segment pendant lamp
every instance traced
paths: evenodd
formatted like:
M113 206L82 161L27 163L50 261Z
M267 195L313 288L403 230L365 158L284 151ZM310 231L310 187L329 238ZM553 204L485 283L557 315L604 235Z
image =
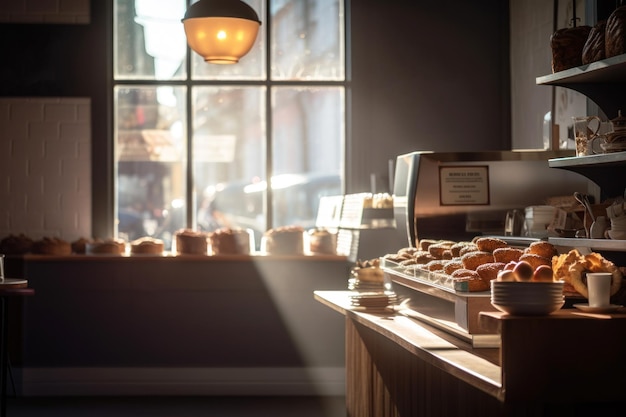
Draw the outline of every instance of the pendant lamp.
M203 57L206 62L218 64L233 64L238 62L240 58L249 52L255 42L261 23L257 14L252 7L240 0L201 0L189 6L182 20L188 43L191 49Z

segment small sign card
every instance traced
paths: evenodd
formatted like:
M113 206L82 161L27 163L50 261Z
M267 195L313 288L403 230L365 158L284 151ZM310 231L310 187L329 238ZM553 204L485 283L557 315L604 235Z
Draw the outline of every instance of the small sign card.
M489 182L489 166L469 166L443 166L439 168L440 200L440 205L487 205L490 203Z

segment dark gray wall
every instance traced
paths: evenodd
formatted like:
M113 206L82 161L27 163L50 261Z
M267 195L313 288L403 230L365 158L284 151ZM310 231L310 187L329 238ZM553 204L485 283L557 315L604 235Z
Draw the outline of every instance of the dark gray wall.
M347 175L349 192L370 191L370 174L387 175L388 161L403 153L420 150L453 151L510 150L510 116L508 27L508 2L497 0L484 0L465 2L451 0L437 1L396 0L382 2L378 0L356 0L351 2L351 49L352 69L351 98L352 104L351 139L348 146Z

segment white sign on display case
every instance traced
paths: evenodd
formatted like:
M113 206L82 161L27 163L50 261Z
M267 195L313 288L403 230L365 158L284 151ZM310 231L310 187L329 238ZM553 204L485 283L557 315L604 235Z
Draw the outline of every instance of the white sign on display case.
M486 166L450 166L440 167L439 171L440 195L440 201L441 205L489 205L489 168Z

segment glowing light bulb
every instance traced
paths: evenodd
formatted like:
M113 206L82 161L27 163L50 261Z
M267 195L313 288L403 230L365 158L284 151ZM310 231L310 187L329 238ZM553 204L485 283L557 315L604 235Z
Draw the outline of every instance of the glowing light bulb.
M225 40L227 37L227 33L223 30L219 30L217 34L217 39L221 40Z

